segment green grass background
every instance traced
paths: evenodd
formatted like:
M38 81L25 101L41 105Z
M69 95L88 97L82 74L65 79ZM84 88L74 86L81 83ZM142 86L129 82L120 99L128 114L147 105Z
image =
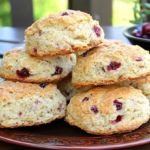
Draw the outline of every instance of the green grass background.
M129 20L132 20L133 18L133 13L132 8L134 5L134 1L137 1L135 0L113 0L113 12L112 22L113 26L126 25L130 25ZM61 10L64 10L68 8L68 0L33 0L33 8L34 20L40 19L41 18L51 13L55 13ZM12 26L11 17L11 9L10 5L9 0L0 0L0 26ZM107 10L106 12L103 13L107 13ZM107 3L108 0L106 0ZM107 17L106 19L108 19Z

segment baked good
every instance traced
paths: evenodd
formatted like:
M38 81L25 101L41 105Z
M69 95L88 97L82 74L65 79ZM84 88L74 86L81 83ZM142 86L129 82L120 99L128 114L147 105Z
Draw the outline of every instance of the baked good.
M110 39L104 39L102 42L102 44L105 43L103 44L107 43L111 43L114 44L112 43L119 44L125 44L125 42L120 40Z
M149 52L138 46L133 46L125 44L121 42L111 41L112 42L107 42L99 45L99 46L88 51L78 58L77 63L73 70L72 77L72 81L74 86L78 88L83 87L94 85L106 85L118 83L123 82L125 82L139 78L141 78L149 75L150 73L150 57Z
M67 54L88 50L91 48L96 46L101 43L101 41L104 37L104 33L102 28L99 25L98 21L93 20L91 16L89 14L79 11L70 10L66 10L55 14L51 14L39 20L38 20L25 30L25 40L26 48L29 54L36 57L54 56Z
M72 77L71 75L68 76L58 82L57 85L58 88L65 97L66 97L67 101L68 101L75 95L79 93L87 91L93 87L87 87L78 89L74 87L71 81Z
M111 86L106 86L94 88L86 92L75 95L70 101L69 105L67 106L67 110L65 120L71 125L77 126L88 133L94 134L97 135L112 135L110 134L129 132L138 128L144 123L148 121L150 113L149 100L142 94L141 90L136 89L130 86L109 85Z
M149 99L150 102L150 76L147 76L147 77L135 80L130 83L130 85L141 90L142 90L143 94Z
M101 44L106 43L110 43L121 44L125 44L125 42L117 40L111 39L103 39L101 43ZM83 51L76 53L76 56L79 57L79 56L82 55L84 56L85 54L85 57L87 53L85 52L87 51Z
M63 78L69 74L72 70L74 66L76 63L76 55L74 54L62 55L64 56L48 57L39 59L39 58L32 57L25 51L23 47L17 47L19 48L14 48L13 50L6 52L6 53L3 58L2 61L0 69L0 75L1 77L6 79L13 80L28 82L42 83L49 82L57 81Z
M56 85L50 84L42 84L40 85L36 84L26 83L7 81L3 81L1 82L0 83L0 96L1 94L0 101L0 128L10 128L26 126L30 126L43 124L48 123L56 119L57 119L61 118L65 116L66 103L66 99L65 98L60 92L57 88Z

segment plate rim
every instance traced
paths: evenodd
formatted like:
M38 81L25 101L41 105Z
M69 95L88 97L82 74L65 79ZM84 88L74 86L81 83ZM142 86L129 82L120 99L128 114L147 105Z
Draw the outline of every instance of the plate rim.
M148 39L141 38L133 36L130 34L129 33L130 30L134 30L138 25L134 25L132 26L126 27L123 31L123 35L128 38L135 39L133 40L141 41L146 43L150 43L150 40Z
M94 150L111 149L115 149L124 148L137 146L150 143L150 137L146 138L147 139L138 140L134 142L125 143L121 144L111 145L113 144L109 145L107 145L101 146L103 145L97 146L93 146L87 145L89 146L65 146L57 145L59 146L54 145L42 144L33 144L35 143L24 142L8 138L0 135L0 140L6 142L17 145L21 146L30 147L36 148L51 149L68 150L79 150L83 149L86 150L84 149ZM71 137L65 137L68 138L73 138ZM84 137L79 137L82 138L86 138Z

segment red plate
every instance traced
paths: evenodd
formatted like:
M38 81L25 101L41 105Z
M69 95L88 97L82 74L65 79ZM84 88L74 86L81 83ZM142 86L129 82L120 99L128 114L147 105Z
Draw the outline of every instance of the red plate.
M150 143L150 121L144 125L140 128L132 132L123 134L118 134L110 136L96 136L88 134L76 127L71 126L66 123L62 120L58 120L53 122L49 124L38 126L31 127L27 127L12 129L0 129L0 140L7 142L25 146L40 148L51 149L71 149L69 150L76 149L93 149L91 150L98 149L108 149L121 148Z

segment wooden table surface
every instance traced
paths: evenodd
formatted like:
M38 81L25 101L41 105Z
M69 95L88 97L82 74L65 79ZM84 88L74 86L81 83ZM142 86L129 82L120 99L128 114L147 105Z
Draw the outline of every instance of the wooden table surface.
M21 28L5 27L1 27L0 30L0 56L4 54L6 51L10 50L15 47L19 46L23 46L25 44L23 43L24 37L24 30L26 29ZM116 27L106 26L104 27L103 27L105 34L105 38L108 39L112 39L121 40L129 44L131 43L123 36L123 30L127 27ZM1 141L0 142L0 150L24 150L28 149L29 150L34 150L38 148L29 148L12 144ZM150 150L150 144L144 144L146 145L137 146L129 148L119 149L122 150Z

